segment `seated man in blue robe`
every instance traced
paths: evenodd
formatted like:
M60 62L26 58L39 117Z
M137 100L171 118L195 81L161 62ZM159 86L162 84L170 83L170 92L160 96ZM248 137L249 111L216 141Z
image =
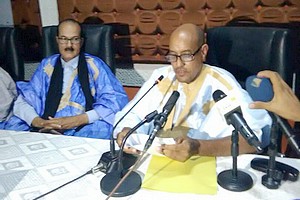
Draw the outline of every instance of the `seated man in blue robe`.
M76 20L68 19L61 22L58 26L58 33L56 39L59 49L60 54L56 54L43 59L29 82L18 82L17 87L19 95L14 106L14 115L5 125L5 129L20 130L27 130L84 137L108 139L112 133L112 129L116 112L120 111L128 103L128 98L121 84L114 75L106 64L99 58L80 51L83 42L80 25Z

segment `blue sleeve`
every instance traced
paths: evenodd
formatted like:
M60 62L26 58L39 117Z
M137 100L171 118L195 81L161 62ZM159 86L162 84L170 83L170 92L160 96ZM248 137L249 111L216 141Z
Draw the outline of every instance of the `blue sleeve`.
M126 93L123 88L123 87L119 81L111 71L109 67L100 59L96 57L92 57L92 62L88 60L88 65L90 68L90 72L92 72L94 88L95 89L93 109L96 111L99 116L99 118L108 123L113 125L115 116L115 114L123 108L128 102L128 98Z

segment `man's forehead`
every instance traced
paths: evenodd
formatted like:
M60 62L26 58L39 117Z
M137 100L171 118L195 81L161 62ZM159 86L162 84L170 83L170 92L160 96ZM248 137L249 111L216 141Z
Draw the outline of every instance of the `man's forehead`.
M66 22L60 25L58 30L60 34L63 33L70 33L70 29L72 30L71 32L74 32L72 33L77 32L79 36L80 34L80 26L78 26L78 24L70 22Z
M60 31L62 31L66 29L76 29L80 30L80 26L78 24L71 22L65 22L61 24L60 23L59 30Z
M195 42L190 41L192 40L187 41L183 40L176 41L175 39L175 41L171 41L169 47L169 51L172 52L178 52L176 53L184 52L188 52L192 51L197 47L197 43Z

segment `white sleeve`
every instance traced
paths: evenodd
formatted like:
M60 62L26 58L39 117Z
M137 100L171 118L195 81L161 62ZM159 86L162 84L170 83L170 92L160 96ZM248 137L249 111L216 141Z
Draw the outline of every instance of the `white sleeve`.
M15 115L23 120L30 126L34 118L39 116L36 112L34 108L25 101L21 95L20 94L15 102L13 110L14 114Z
M145 116L158 108L158 103L161 95L163 94L159 94L157 87L155 87L146 95L142 98L144 99L137 103L142 97L151 87L160 76L162 75L166 76L167 71L167 67L165 67L154 70L150 78L146 81L132 100L119 112L116 115L114 125L118 124L114 131L114 137L125 127L133 128L136 125L143 120ZM150 134L149 133L153 127L152 123L146 123L137 130L138 133ZM135 104L136 102L137 104L127 115L126 114ZM127 116L122 119L120 118L122 118L125 114ZM120 119L120 123L118 123Z

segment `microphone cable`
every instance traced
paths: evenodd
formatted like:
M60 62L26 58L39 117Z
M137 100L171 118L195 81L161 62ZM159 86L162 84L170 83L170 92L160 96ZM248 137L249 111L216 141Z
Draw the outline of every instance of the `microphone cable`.
M47 192L42 194L39 196L32 199L33 200L37 200L50 194L62 188L67 185L76 181L82 178L87 175L92 174L94 174L100 171L101 171L101 167L98 165L96 165L96 166L92 168L85 173L63 184ZM121 184L126 178L128 176L129 176L132 171L136 168L137 164L138 163L139 163L142 157L145 153L145 151L143 151L142 154L142 156L139 156L137 160L133 166L132 169L130 169L120 181L120 184L117 185L115 189L111 192L110 197L118 189Z
M31 200L37 200L50 194L65 186L80 179L85 176L89 174L93 174L101 170L97 170L93 168L96 168L94 167L85 173L72 180L65 183L49 191L37 197L36 197L33 199Z
M71 183L76 181L85 176L89 174L94 174L99 171L101 171L101 165L98 164L85 173L72 180L57 187L39 196L34 198L33 200L37 200L59 189ZM142 96L118 121L113 128L113 132L117 126L132 109L140 102L143 97L147 95L149 91L161 81L164 77L162 74L154 83ZM112 133L110 142L111 150L112 155L115 156L115 147L114 143L115 139L113 137L113 133ZM130 173L126 173L126 177L130 174L132 170L129 170ZM141 159L139 159L134 163L138 163ZM113 191L111 195L116 191ZM118 188L114 189L117 190ZM123 183L122 179L121 180Z
M118 183L110 193L105 200L108 200L111 196L112 198L112 196L125 180L134 170L136 170L138 165L146 153L148 151L143 150L141 154L138 157L138 158L134 164L126 173L121 179Z
M115 140L113 136L113 133L118 124L119 124L136 105L149 93L152 88L158 84L164 77L162 74L153 84L139 99L126 113L122 116L114 126L112 132L112 134L110 140L110 145L111 149L110 149L113 156L115 156Z
M155 121L154 124L156 123L155 127L151 135L150 135L148 140L147 140L141 155L138 158L132 167L126 173L120 180L109 194L107 198L105 199L107 200L112 196L125 180L137 167L137 165L144 156L147 151L152 144L153 141L156 135L157 131L161 129L167 119L168 116L175 105L180 95L178 91L173 91L173 92L168 100L165 105L162 112L157 116L159 116L157 119L156 117L157 111L155 113L155 111L149 114L145 117L145 121L149 122L153 120L152 118L156 118ZM129 137L129 134L127 133L122 142L122 146L120 150L121 154L122 153L127 137ZM121 156L119 156L119 161L121 161ZM140 122L136 127L139 127Z
M143 94L137 100L126 112L115 124L112 129L112 132L110 136L109 143L109 150L103 153L100 158L97 164L94 168L101 168L97 171L101 171L105 173L105 174L111 172L115 170L116 159L118 154L118 150L116 150L115 145L114 131L118 125L130 112L152 89L158 84L160 83L160 82L164 77L165 76L161 75L155 81L149 89ZM125 162L124 160L124 162L128 168L133 165L136 159L133 155L127 155L127 158Z

